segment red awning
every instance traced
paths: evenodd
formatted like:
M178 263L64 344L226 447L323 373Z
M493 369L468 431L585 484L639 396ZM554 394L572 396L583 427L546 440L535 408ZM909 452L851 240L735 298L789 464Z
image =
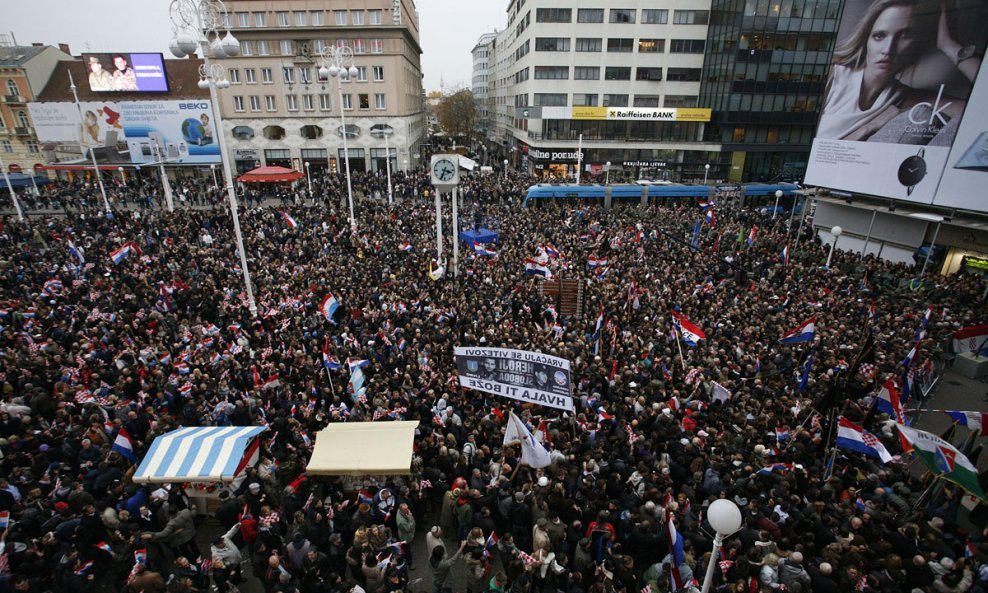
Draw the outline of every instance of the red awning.
M255 169L244 174L237 178L238 181L245 183L257 183L280 182L294 181L300 179L304 176L303 173L288 168L276 166L267 166Z

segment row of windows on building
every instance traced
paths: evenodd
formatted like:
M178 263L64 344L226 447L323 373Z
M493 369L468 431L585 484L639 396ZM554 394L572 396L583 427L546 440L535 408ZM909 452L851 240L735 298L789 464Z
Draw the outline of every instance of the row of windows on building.
M40 153L40 146L38 142L34 140L30 140L25 143L29 153L35 154ZM14 151L12 142L5 139L0 141L0 150L5 153L13 153Z
M332 111L332 96L328 94L307 94L299 95L289 94L284 97L285 110L293 111L316 111L317 107L321 111ZM247 96L239 95L233 95L234 112L262 112L262 98L264 110L270 112L278 111L277 97L273 95L251 95ZM386 95L381 93L373 94L361 93L356 95L350 94L342 94L343 109L348 110L358 109L363 110L371 109L372 102L370 97L373 97L373 110L383 110L387 109Z
M572 80L600 80L603 69L603 80L624 81L636 80L641 81L663 81L663 67L640 67L634 68L634 78L632 78L632 67L618 66L608 66L603 68L595 66L573 66L572 71ZM534 80L570 80L570 66L536 66L532 69L534 73ZM668 80L679 81L700 81L701 68L668 68ZM526 67L516 73L515 82L517 84L527 81L530 77L530 69Z
M247 84L254 84L258 82L269 84L274 82L272 67L257 68L243 68L243 78L239 68L231 68L227 70L229 81L233 84L239 84L243 82ZM318 68L308 67L299 67L283 66L282 71L282 82L289 84L301 83L308 84L315 82L324 82L328 80L319 74ZM357 66L357 76L352 81L346 69L343 71L341 80L345 83L353 81L360 82L368 82L368 68L364 66ZM373 82L383 82L385 78L384 66L372 66L370 70ZM258 80L258 71L261 75Z
M30 120L26 111L20 110L16 112L17 123L18 127L26 128L30 127ZM4 129L7 127L1 112L0 115L0 129Z
M536 37L535 42L535 52L569 52L571 47L571 39L567 37ZM705 48L705 39L671 39L669 46L669 53L703 53ZM632 52L636 46L634 38L607 38L607 52L626 53ZM638 53L661 53L665 51L665 39L647 38L640 38L637 43ZM603 48L603 42L601 38L576 38L576 52L601 52Z
M607 22L613 24L634 24L638 22L645 24L669 24L669 9L649 9L613 8L606 12L607 16ZM573 23L573 8L536 8L536 22L543 23ZM709 10L674 10L672 24L693 25L707 25L709 18ZM576 10L576 23L605 23L605 8L582 8Z
M379 9L371 10L345 10L325 11L321 10L303 11L276 11L269 21L269 12L246 12L226 13L224 25L228 28L234 27L243 28L265 28L269 26L269 22L278 27L291 27L324 26L331 22L336 26L344 26L383 25L383 11ZM326 12L332 12L332 20L327 19Z
M635 94L632 101L632 95L626 94L572 93L572 106L635 107L660 107L660 95L654 94ZM542 106L569 106L569 93L535 93L530 96L533 102L529 103L530 94L514 95L515 107ZM665 95L662 106L667 108L678 107L695 107L697 103L697 95Z
M356 54L364 54L369 52L373 54L384 54L384 39L340 39L333 41L322 39L300 41L283 39L278 41L270 40L244 40L240 42L242 56L261 56L280 55L289 56L318 54L332 46L349 48Z
M666 40L659 38L621 38L606 38L606 46L603 38L575 38L572 43L570 38L553 38L536 38L535 51L552 52L569 52L571 47L577 52L601 52L605 50L610 53L633 53L637 47L637 53L663 53L666 49ZM703 54L707 43L704 39L671 39L669 46L669 53L693 54ZM529 53L531 49L531 40L527 40L514 51L516 60L520 59Z

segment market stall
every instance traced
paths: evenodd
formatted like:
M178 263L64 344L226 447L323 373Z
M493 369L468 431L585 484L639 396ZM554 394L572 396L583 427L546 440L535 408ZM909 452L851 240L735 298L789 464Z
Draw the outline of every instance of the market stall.
M315 446L306 471L312 476L378 476L410 474L413 451L413 441L419 421L398 421L394 422L372 422L332 423L317 434Z
M295 181L301 179L304 175L303 173L292 169L276 166L267 166L257 168L237 177L237 181L243 183L265 183L288 182Z
M185 489L199 491L194 495L207 496L225 487L233 490L243 479L245 469L257 463L259 457L260 435L268 429L264 426L184 427L156 437L133 477L135 483L181 483Z

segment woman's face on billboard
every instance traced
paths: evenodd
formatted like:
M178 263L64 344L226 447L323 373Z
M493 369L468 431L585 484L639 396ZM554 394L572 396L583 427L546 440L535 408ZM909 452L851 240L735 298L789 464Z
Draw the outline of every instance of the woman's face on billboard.
M890 77L898 73L910 63L915 39L913 24L914 9L910 6L892 6L883 11L874 22L867 43L867 61L866 68L873 77Z

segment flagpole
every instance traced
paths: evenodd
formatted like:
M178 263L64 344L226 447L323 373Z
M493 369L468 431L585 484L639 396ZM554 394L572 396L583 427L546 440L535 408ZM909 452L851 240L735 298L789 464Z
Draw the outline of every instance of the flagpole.
M677 331L674 329L672 329L676 341L680 356L683 370L686 371L686 364L681 345L681 337Z
M331 391L334 397L335 397L335 387L333 383L330 369L327 367L325 367L326 372L331 386Z

